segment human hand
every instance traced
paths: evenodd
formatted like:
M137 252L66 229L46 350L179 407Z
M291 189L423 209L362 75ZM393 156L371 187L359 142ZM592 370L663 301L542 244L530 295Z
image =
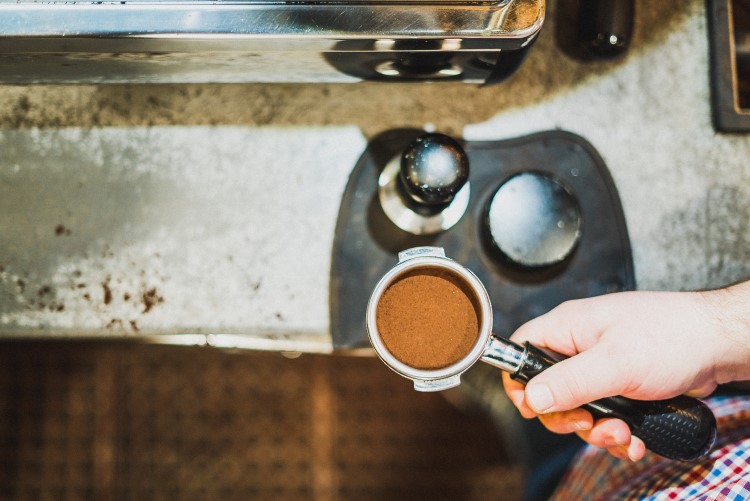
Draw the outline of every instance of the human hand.
M532 379L526 387L503 374L506 392L525 418L538 417L547 428L558 433L576 433L591 445L607 448L613 456L635 460L643 458L645 451L643 441L631 435L628 425L617 419L602 419L594 423L591 414L578 406L603 397L619 395L642 400L666 399L684 393L694 396L707 396L720 383L750 378L750 282L732 288L700 293L628 292L566 302L548 313L523 325L511 338L515 342L528 341L537 346L569 357Z

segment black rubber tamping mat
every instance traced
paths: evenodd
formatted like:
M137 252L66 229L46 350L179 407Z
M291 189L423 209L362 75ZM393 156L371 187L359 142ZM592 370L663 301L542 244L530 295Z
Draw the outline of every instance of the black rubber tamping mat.
M445 249L446 255L472 270L484 284L491 298L493 309L493 331L500 336L508 336L523 323L568 300L636 288L629 239L618 193L606 165L592 145L579 136L565 131L555 130L502 141L467 141L463 145L470 162L470 201L466 214L455 226L439 234L416 236L399 229L384 214L378 198L378 176L389 161L401 153L410 142L426 132L413 129L399 129L385 132L372 140L351 173L339 212L332 255L330 307L332 337L335 348L369 347L365 325L366 306L372 291L381 277L397 263L398 252L416 246L439 246ZM511 266L488 249L482 235L484 209L502 183L520 172L536 172L549 175L567 186L577 198L582 216L581 236L574 251L562 264L538 269L522 269Z
M293 360L274 354L244 352L228 353L211 349L123 344L44 343L0 343L0 499L195 500L300 500L499 499L519 499L522 472L509 461L493 425L483 415L460 411L438 394L418 394L375 358L305 355Z

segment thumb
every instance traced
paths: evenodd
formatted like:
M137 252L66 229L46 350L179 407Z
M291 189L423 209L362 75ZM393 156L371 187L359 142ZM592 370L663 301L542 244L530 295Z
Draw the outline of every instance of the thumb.
M623 374L608 356L595 347L577 355L559 362L533 378L525 387L525 403L538 414L570 410L597 399L623 393L626 386L627 374Z

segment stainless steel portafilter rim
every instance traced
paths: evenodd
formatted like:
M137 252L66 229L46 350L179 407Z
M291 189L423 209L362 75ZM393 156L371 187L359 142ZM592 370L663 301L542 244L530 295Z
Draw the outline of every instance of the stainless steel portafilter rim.
M372 345L380 359L390 368L397 373L414 381L415 388L421 391L436 391L459 385L460 375L480 359L486 351L491 338L492 326L492 313L489 295L480 280L467 268L448 258L435 255L422 255L417 257L406 257L384 275L375 287L368 303L366 317L367 331ZM385 290L403 275L421 268L433 268L447 271L464 280L474 294L479 308L480 322L477 341L468 354L459 361L445 368L430 370L414 368L400 361L385 347L377 327L377 307Z

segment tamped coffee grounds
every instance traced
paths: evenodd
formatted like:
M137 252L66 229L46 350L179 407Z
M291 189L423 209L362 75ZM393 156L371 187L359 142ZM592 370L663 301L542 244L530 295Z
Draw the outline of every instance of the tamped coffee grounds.
M444 270L426 267L403 274L383 292L377 307L376 318L377 327L386 349L397 359L413 368L431 370L448 367L462 359L471 351L479 335L479 308L474 295L460 277Z

